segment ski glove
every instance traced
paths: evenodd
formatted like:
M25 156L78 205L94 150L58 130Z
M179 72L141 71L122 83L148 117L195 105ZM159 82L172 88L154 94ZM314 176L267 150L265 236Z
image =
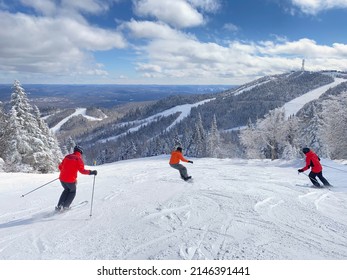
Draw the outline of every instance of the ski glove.
M89 174L90 175L97 175L97 170L91 170Z
M193 161L188 161L188 163L192 163L193 165Z
M300 173L305 171L302 169L298 169L299 174Z

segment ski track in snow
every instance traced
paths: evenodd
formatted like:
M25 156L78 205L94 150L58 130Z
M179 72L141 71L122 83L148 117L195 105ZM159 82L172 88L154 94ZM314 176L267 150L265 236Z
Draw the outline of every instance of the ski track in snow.
M296 171L299 164L277 161L226 159L195 159L193 165L187 165L189 174L195 179L191 184L180 180L177 170L168 167L168 155L152 158L133 160L98 166L92 217L89 217L90 203L78 207L63 214L54 214L53 208L63 188L57 182L21 199L20 194L34 188L39 178L39 183L50 180L53 174L10 174L0 173L0 180L13 183L8 187L0 187L2 202L0 206L0 259L183 259L187 260L244 259L347 259L347 189L343 185L345 181L343 173L326 169L324 174L336 187L330 189L315 189L296 186L297 183L307 184L307 177L297 175ZM78 191L73 206L91 198L92 177L79 175ZM329 161L328 164L347 170L345 166Z

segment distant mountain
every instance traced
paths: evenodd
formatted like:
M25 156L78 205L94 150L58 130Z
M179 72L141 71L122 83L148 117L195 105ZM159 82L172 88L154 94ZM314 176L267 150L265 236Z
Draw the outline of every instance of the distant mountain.
M56 134L64 153L67 153L72 141L84 146L86 162L98 164L132 158L152 156L170 152L172 148L178 145L183 147L186 155L196 157L245 157L247 152L240 140L241 129L251 125L255 125L275 109L283 108L288 116L297 115L296 128L291 128L296 135L288 135L287 141L291 142L292 149L299 149L300 145L313 145L322 155L334 154L335 159L338 156L346 157L340 152L332 152L332 147L323 146L329 139L323 139L322 130L328 130L322 126L326 120L322 121L323 117L329 114L326 108L332 97L336 97L340 107L344 108L343 93L347 93L347 73L334 71L311 72L299 71L264 77L237 87L227 88L216 86L104 86L35 86L26 88L32 102L41 104L41 112L52 131ZM347 150L347 144L341 143L339 150ZM269 153L264 146L262 155L266 158ZM265 145L272 145L265 140ZM346 123L341 118L340 123Z
M89 163L96 161L98 163L110 162L130 158L143 157L167 153L176 145L182 145L185 149L186 154L193 156L207 156L206 148L199 148L196 141L205 141L206 147L214 117L223 143L223 155L228 156L244 157L243 150L240 144L238 128L246 126L250 122L254 123L275 108L289 108L287 104L296 99L308 95L303 103L296 105L295 113L301 114L300 109L305 107L306 103L319 102L313 99L322 100L328 95L338 94L344 91L347 86L347 74L335 71L315 72L299 71L264 77L238 87L210 94L173 95L148 103L143 103L138 106L134 102L132 107L128 107L120 113L122 107L111 109L101 109L106 116L98 120L89 120L84 116L89 115L88 110L84 114L68 119L75 111L69 113L59 118L68 121L68 125L61 125L57 135L62 145L70 137L86 148L86 158ZM197 134L201 134L202 140L197 140ZM309 93L319 92L318 96Z
M235 87L224 85L36 85L24 84L23 86L26 90L31 101L43 111L46 107L65 108L88 107L94 106L106 108L110 108L119 105L131 102L137 102L158 100L173 95L208 94L222 91ZM0 101L5 102L10 100L11 88L12 85L0 85Z

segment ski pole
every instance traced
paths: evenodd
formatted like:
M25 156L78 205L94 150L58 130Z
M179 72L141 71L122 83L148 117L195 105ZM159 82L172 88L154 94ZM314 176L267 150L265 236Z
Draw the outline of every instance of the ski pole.
M90 214L90 218L92 215L92 211L93 203L94 193L95 179L96 176L94 174L93 183L92 194L91 203Z
M336 168L326 165L321 164L323 165L322 166L326 167L340 171L345 172L347 173L347 171L345 170L340 169Z
M308 175L306 173L302 172L302 174L306 175L306 176L310 178L308 179L311 179L319 184L319 183L316 179L312 178ZM299 174L301 174L300 171Z
M23 197L41 188L59 179L60 178L57 178L40 186L25 194L21 195L21 197Z

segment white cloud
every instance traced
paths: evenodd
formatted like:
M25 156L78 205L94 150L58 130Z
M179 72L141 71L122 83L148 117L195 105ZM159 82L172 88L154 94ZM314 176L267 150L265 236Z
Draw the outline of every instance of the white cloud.
M95 0L72 0L74 1L68 0L61 0L61 6L67 9L75 10L80 12L84 12L94 14L99 14L109 9L109 5L108 5L107 1Z
M203 24L204 20L203 15L198 12L194 7L187 2L183 0L174 0L176 1L168 0L136 0L134 3L135 8L135 12L138 16L147 17L153 17L161 21L176 27L180 28L184 28L198 26Z
M123 29L126 28L132 33L132 35L138 38L153 39L180 40L189 36L179 31L172 28L166 24L159 22L145 21L141 21L131 20L131 21L123 24L122 27Z
M231 23L228 23L224 24L223 28L231 32L237 32L239 29L237 26Z
M214 13L220 10L221 6L220 0L188 0L189 3L194 7L202 9L204 11Z
M332 9L337 8L347 8L347 1L345 0L291 0L294 5L298 7L305 13L314 15L324 10Z
M58 14L66 16L71 15L77 15L81 13L99 14L108 10L110 5L110 1L94 0L62 0L58 2L54 0L20 0L21 3L26 6L31 7L41 14L48 16L56 15Z
M343 59L347 52L347 45L341 44L334 44L331 46L323 45L319 45L313 40L304 38L297 41L290 42L286 42L277 44L273 42L263 42L259 49L260 52L269 55L275 55L280 56L282 55L294 57L296 56L306 57L310 59L327 58L333 59L335 58L339 58Z
M141 60L136 70L151 81L159 79L163 82L195 83L226 83L245 82L260 76L280 73L301 69L301 59L306 58L307 70L322 70L327 69L346 70L347 60L347 45L342 44L324 45L319 45L315 41L305 38L295 41L288 41L283 38L277 41L246 42L234 41L225 46L209 42L200 42L196 38L173 29L166 25L146 22L138 22L132 21L129 25L130 29L138 36L147 39L147 43L138 48Z
M71 81L76 82L79 76L83 82L89 74L88 83L95 76L107 76L108 82L121 74L108 73L103 65L96 62L93 51L105 51L130 46L126 41L121 31L130 35L129 40L134 39L132 46L136 54L130 58L136 70L142 78L141 83L241 83L264 75L280 73L301 68L301 59L306 58L306 70L318 70L327 69L346 70L347 60L347 45L339 43L324 46L308 38L292 41L285 38L274 37L273 41L246 42L236 41L220 44L215 42L199 41L195 35L183 32L180 28L204 24L205 20L202 13L212 13L221 8L219 0L134 0L135 8L138 16L155 18L155 22L147 19L142 21L133 19L120 25L118 31L105 29L90 25L84 17L85 13L97 15L106 11L114 0L78 0L74 1L62 0L21 0L25 5L34 8L38 15L30 15L0 11L0 35L0 75L3 83L12 73L26 75L31 83L30 75L39 77L51 77L55 79L71 77ZM318 0L305 1L292 0L298 6L314 7L310 10L318 11L323 7L336 7L347 1L325 1L325 6ZM223 28L235 33L239 28L228 22ZM134 76L128 74L125 80L131 82Z
M8 28L0 28L0 71L43 73L55 73L58 75L69 75L70 73L103 74L107 73L96 63L90 51L100 51L126 47L126 43L122 35L116 32L90 26L84 23L68 18L54 17L35 17L19 13L15 14L4 12L0 12L0 25Z
M57 9L57 7L55 1L51 0L20 0L20 2L24 5L32 8L38 12L43 14L46 15L52 15L56 13Z

